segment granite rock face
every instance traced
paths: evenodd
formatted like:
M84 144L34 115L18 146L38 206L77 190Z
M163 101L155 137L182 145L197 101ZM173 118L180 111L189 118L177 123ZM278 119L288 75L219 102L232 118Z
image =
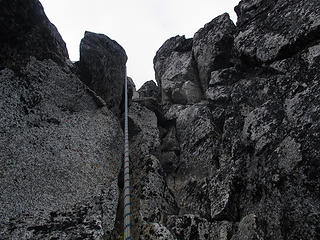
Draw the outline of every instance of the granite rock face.
M152 80L150 80L143 84L139 90L138 89L139 97L140 98L153 98L158 101L160 100L160 92L158 87L154 81Z
M248 0L241 1L235 9L238 15L237 27L234 25L226 14L219 16L197 32L190 41L194 62L196 66L194 73L201 84L202 96L200 102L186 104L163 96L166 91L166 85L163 81L166 71L170 72L179 66L187 65L189 60L181 54L176 56L175 61L171 61L171 54L177 46L186 45L182 37L170 38L159 50L154 60L157 81L162 93L163 120L159 122L161 142L161 162L166 178L166 183L173 194L180 214L169 215L163 225L178 239L278 239L282 240L301 239L316 239L320 237L319 219L320 205L319 156L318 121L320 114L318 107L319 98L320 60L319 1L264 1ZM181 82L189 79L183 76Z
M0 239L109 239L114 228L119 197L118 178L121 168L123 144L123 133L118 119L106 106L104 100L82 82L73 72L71 62L65 59L68 55L62 38L47 18L39 1L1 1L1 28L0 109L0 222ZM11 66L8 61L15 61Z
M187 104L199 102L201 99L201 91L196 73L191 49L192 45L192 39L185 39L184 36L176 36L166 41L158 51L154 59L154 67L156 74L156 79L161 91L162 103L165 104L173 103L178 104Z
M99 109L95 99L85 85L73 74L64 72L57 64L50 60L41 61L31 58L30 62L18 73L6 68L0 74L2 95L1 100L1 131L0 135L1 149L0 153L1 159L0 173L1 177L0 189L2 193L0 197L1 206L1 238L17 239L42 239L46 236L56 235L69 237L84 234L89 236L102 235L106 233L103 228L109 228L110 233L114 223L118 200L117 179L121 164L122 141L118 137L123 135L120 124L112 113L106 107ZM94 198L97 202L94 207L98 209L111 209L107 211L94 212L90 210L89 204ZM64 227L64 222L69 222L72 231ZM83 228L77 225L78 221L83 221ZM53 221L50 215L57 216ZM86 223L88 218L93 225ZM65 214L70 215L67 221Z
M190 179L191 177L198 178L203 178L207 176L211 176L217 166L214 162L216 158L215 148L218 140L215 132L215 128L211 117L211 113L208 107L204 105L192 105L180 111L176 121L176 135L179 143L180 157L180 163L178 171L177 169L177 174L184 179Z
M170 231L165 228L162 224L166 215L177 214L177 207L172 194L166 184L162 168L159 157L160 155L160 140L159 131L157 123L157 118L154 112L153 112L137 102L133 102L129 109L129 133L130 151L131 185L131 204L132 238L137 239L174 239L171 235ZM118 227L119 231L115 236L116 239L122 239L122 223ZM122 212L118 213L122 220Z
M240 56L247 58L252 62L263 63L286 58L302 50L307 46L312 46L314 42L319 39L320 25L319 19L320 17L320 7L318 0L303 0L295 1L277 0L265 1L252 0L248 1L241 1L235 9L238 16L238 20L237 24L240 31L235 40L235 48Z
M157 84L148 81L130 102L129 117L129 131L131 178L132 235L133 239L170 239L271 240L320 239L320 165L319 161L320 131L320 69L319 1L290 0L281 1L242 0L236 8L239 19L236 27L226 13L215 18L196 33L192 39L176 36L165 42L155 55L154 62ZM87 33L89 39L82 40L82 47L89 51L87 77L82 73L82 83L66 64L54 59L46 60L27 57L15 68L7 66L0 70L1 91L0 104L0 192L0 239L122 239L123 225L123 207L122 132L119 121L122 99L123 81L111 81L123 78L126 57L122 48L103 35ZM107 89L113 92L100 94L96 88ZM134 95L134 83L129 81L129 91ZM103 59L110 59L109 69ZM93 56L98 49L102 55Z
M130 101L133 99L135 99L139 98L139 93L137 92L135 84L132 78L131 77L127 77L128 83L128 97L129 103L130 105Z
M39 1L31 0L1 0L0 17L0 40L1 44L0 51L0 67L1 69L5 67L14 68L19 67L20 62L25 62L25 59L32 55L33 56L40 60L47 59L52 59L60 64L64 63L65 59L68 58L68 54L65 43L58 32L56 28L48 19L45 14L42 6Z
M159 122L163 120L163 115L161 107L160 108L161 102L161 97L159 88L153 80L152 80L145 82L137 92L137 97L132 99L134 102L138 103L143 106L155 113Z
M79 67L81 80L104 99L109 109L111 109L116 115L120 115L121 102L123 97L125 73L125 66L127 59L124 49L115 41L102 34L98 34L90 32L85 32L85 35L80 44L80 60Z
M236 29L234 24L227 13L226 13L214 19L198 31L194 36L192 49L193 53L196 63L199 75L202 90L204 91L208 88L211 72L215 70L228 67L232 65L230 59L231 61L232 48L234 36Z

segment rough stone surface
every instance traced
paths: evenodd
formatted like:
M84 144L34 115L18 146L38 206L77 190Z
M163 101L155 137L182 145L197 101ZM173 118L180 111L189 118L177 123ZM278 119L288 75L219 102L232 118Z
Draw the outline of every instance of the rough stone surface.
M196 63L199 75L202 90L205 92L208 86L210 79L211 72L218 69L225 68L232 65L231 61L233 40L236 28L234 24L227 13L226 13L214 19L203 27L194 35L193 42L192 50Z
M289 0L273 0L269 1L251 0L241 1L235 9L238 16L238 20L237 25L240 31L238 35L235 39L235 48L241 56L248 58L253 62L263 63L286 58L307 46L312 44L319 39L320 33L320 3L316 0Z
M161 161L168 186L174 195L180 214L169 215L164 225L178 239L269 239L273 240L316 239L320 237L319 153L319 86L320 70L319 1L270 1L248 0L240 2L236 8L239 18L236 27L226 20L228 15L223 15L212 21L230 24L229 28L221 27L227 39L218 50L223 64L213 64L217 55L214 51L216 45L208 40L224 36L205 30L216 29L224 24L207 25L194 36L192 46L200 80L205 100L195 104L185 105L180 102L166 106L162 97L164 120L160 124L162 157ZM157 54L155 64L156 75L162 76L169 68L157 68L157 64L170 58L171 48L180 41L177 37L166 41ZM203 61L197 60L196 50L199 43L198 39L203 39L202 48L207 55L203 55ZM179 61L187 64L188 60L182 56L171 64L183 65ZM227 233L220 237L219 232L223 223L228 223L222 232ZM173 135L174 130L179 148L175 147ZM163 54L164 58L159 58L159 52ZM170 65L170 70L177 67ZM160 88L167 87L159 84Z
M160 92L159 87L155 84L156 83L152 80L145 82L138 91L139 95L139 98L153 98L157 100L158 102L160 99Z
M220 16L198 31L193 39L176 36L165 42L154 58L158 90L154 83L147 83L139 96L131 102L129 113L129 131L131 178L132 239L174 239L273 240L320 239L320 147L320 91L319 2L314 0L281 0L275 1L247 0L240 2L236 10L240 18L235 27L226 14ZM123 225L123 171L119 171L122 154L122 134L119 121L106 107L111 105L107 98L103 99L79 81L68 64L60 66L50 60L42 61L28 58L17 68L0 69L0 161L0 205L0 239L122 239ZM194 101L194 86L201 90L199 99ZM121 106L122 93L119 88L119 102Z
M239 73L235 67L230 67L232 68L225 68L220 70L214 71L211 72L211 75L209 83L209 87L231 85L238 81L241 77L241 73Z
M253 239L258 240L263 240L263 239L260 235L258 230L256 217L254 214L250 214L250 215L244 217L239 224L238 231L231 239L232 240L249 240Z
M51 60L41 61L31 58L26 66L20 68L20 72L15 72L10 69L5 69L0 72L1 90L0 109L1 113L0 136L0 157L1 161L0 170L1 181L0 188L1 193L0 200L1 207L0 214L1 227L0 238L18 239L42 239L46 236L64 236L68 239L83 233L89 236L104 235L106 229L112 230L114 223L118 198L117 179L121 164L122 141L118 137L123 135L120 125L113 114L107 108L99 109L94 98L90 94L87 87L71 72L66 72ZM92 199L100 200L93 207L103 209L97 212L89 210ZM63 223L68 221L72 230L69 234L68 229ZM89 203L80 203L85 201Z
M232 223L226 221L220 222L210 222L205 219L198 216L190 214L179 216L169 216L168 223L169 229L173 232L176 237L175 239L195 239L204 240L211 239L228 240L230 235L232 235L233 226Z
M133 102L129 110L129 120L130 154L132 175L132 205L133 237L138 239L139 235L143 239L167 239L165 238L160 238L162 231L164 236L169 232L159 225L163 222L166 215L171 214L177 214L177 209L176 204L173 196L167 186L165 181L162 167L159 160L160 152L160 142L159 131L157 125L157 117L154 113L138 103ZM148 230L153 228L153 231Z
M40 211L35 214L24 214L16 218L11 218L9 224L2 229L2 233L0 233L1 239L40 239L102 239L100 238L109 239L111 231L113 230L116 213L116 199L118 196L118 189L117 182L115 180L107 191L103 191L97 196L88 200L84 201L80 204L76 204L69 209L46 212ZM115 201L111 203L110 199L115 199Z
M131 77L127 77L128 83L128 94L129 106L130 104L132 99L136 99L139 98L139 94L136 90L136 87L134 82L132 78Z
M35 56L38 60L48 59L52 59L56 61L60 64L64 63L66 58L68 58L68 54L65 43L58 32L56 28L48 19L45 14L42 6L38 0L1 0L0 17L0 40L1 44L0 51L0 69L7 67L15 69L18 68L21 62L26 62L29 56Z
M211 176L216 168L217 168L215 147L218 142L218 137L212 120L211 113L208 107L204 105L193 105L181 111L176 121L176 126L177 136L180 146L180 164L178 173L181 179L187 179L192 177L201 178Z
M81 40L80 47L80 62L79 64L81 80L93 90L101 97L104 99L109 109L113 111L117 115L119 115L121 111L120 109L121 105L124 88L125 71L125 66L127 59L124 49L115 41L102 34L98 34L90 32L85 32L84 38Z
M154 67L156 74L156 79L159 87L160 85L161 93L162 103L167 104L189 104L199 102L202 96L194 65L191 48L192 39L187 39L183 36L176 36L166 41L158 51L154 59Z
M104 100L82 82L74 73L75 67L68 58L65 44L55 27L48 20L40 3L36 0L16 1L2 0L0 11L0 57L0 172L0 239L102 239L109 239L115 227L119 196L118 177L121 166L123 144L122 140L123 134L119 121L107 107Z

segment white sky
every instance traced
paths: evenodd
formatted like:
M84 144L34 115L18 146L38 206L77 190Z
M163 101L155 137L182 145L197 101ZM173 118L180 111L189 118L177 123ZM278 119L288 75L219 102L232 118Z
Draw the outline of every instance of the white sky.
M67 45L69 55L71 60L76 61L79 59L79 44L86 30L98 33L103 33L120 44L125 50L128 56L128 76L132 77L138 89L143 83L154 78L153 59L157 51L165 41L171 37L178 35L184 35L189 38L193 36L195 32L218 15L228 12L232 20L236 23L236 15L233 9L240 0L200 0L196 1L192 0L40 0L50 21L57 27Z

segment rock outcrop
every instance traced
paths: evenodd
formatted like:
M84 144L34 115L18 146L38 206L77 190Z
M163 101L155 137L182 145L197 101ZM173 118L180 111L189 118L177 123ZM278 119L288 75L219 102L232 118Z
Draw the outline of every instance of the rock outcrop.
M81 80L99 95L103 98L109 108L119 117L121 110L121 103L123 98L124 84L124 80L126 72L126 68L125 66L127 59L124 49L115 41L102 34L98 34L90 32L85 32L85 35L80 44L80 57L79 68Z
M98 239L110 237L115 225L119 195L118 178L121 168L123 144L122 138L123 134L118 118L106 107L104 101L92 90L82 83L69 66L71 61L65 59L68 55L62 38L44 14L41 4L37 0L1 1L0 34L1 50L0 89L0 193L0 239ZM116 89L121 93L122 89ZM119 55L124 53L120 50Z
M25 63L25 60L29 58L29 56L35 56L38 60L48 59L52 59L60 64L62 64L68 56L66 45L54 25L47 18L39 1L29 0L22 1L18 0L1 0L0 17L0 40L1 44L0 51L0 68L8 67L14 69L19 67L21 62Z
M199 75L199 77L202 89L204 92L208 88L211 72L215 70L228 67L232 65L231 61L232 49L233 42L236 29L234 24L230 18L226 13L214 19L209 23L202 28L194 35L192 49L193 53L196 63Z
M238 20L237 24L240 31L235 40L235 47L240 56L259 63L268 63L273 61L287 58L306 48L307 45L312 46L314 42L319 39L320 25L319 19L320 13L319 2L316 0L303 0L295 1L273 0L269 1L253 0L248 1L241 1L235 9L238 16Z
M192 55L192 39L185 39L184 36L176 36L166 41L162 47L158 51L154 59L154 67L156 74L156 80L161 89L162 103L165 104L171 103L180 104L187 104L199 102L201 99L201 91L195 69L194 62Z
M172 194L166 184L159 157L160 136L155 113L143 106L134 102L130 107L129 111L130 145L130 154L132 174L132 204L133 238L156 239L160 239L166 236L158 229L164 228L161 223L166 216L177 213L177 208ZM160 225L155 225L151 223L157 223ZM147 228L151 230L146 231Z
M140 98L153 98L157 101L159 102L160 100L160 92L159 87L155 84L156 83L152 80L145 82L138 91L139 97Z
M235 9L239 17L236 27L227 14L222 14L200 29L191 40L178 36L168 39L157 52L154 61L157 86L152 80L146 83L136 92L133 80L129 79L130 101L129 108L129 131L131 178L132 239L157 239L284 240L305 239L316 240L320 238L320 164L319 160L320 110L320 28L320 2L315 0L242 0ZM81 59L77 66L81 81L65 61L66 54L64 44L57 32L45 39L41 34L54 31L37 0L7 2L0 11L13 23L6 25L4 18L0 16L0 38L4 45L0 73L0 161L0 239L123 239L123 210L122 131L120 124L126 56L122 48L106 36L87 32L81 43ZM30 42L29 51L23 52L19 44L6 40L3 34L12 32L7 26L20 30L20 39L27 39L33 32L47 44L37 53L38 46ZM26 18L30 18L30 28L24 28L18 20ZM26 11L19 7L12 9L13 4L24 6ZM16 64L7 64L17 58ZM57 46L48 50L45 46Z
M320 58L319 1L266 1L244 0L235 8L238 15L237 27L232 22L226 13L218 17L200 29L190 41L178 36L167 40L154 57L154 66L158 83L161 90L163 111L163 120L159 122L161 137L161 163L166 179L166 183L173 194L180 213L169 215L162 224L177 239L318 239L320 232L319 226L320 198L318 192L320 187L319 174L318 131L318 120L320 113L317 107L319 95ZM182 84L193 78L202 91L198 101L178 101L172 93L183 91Z
M111 230L114 223L118 200L117 179L121 164L122 141L118 138L123 134L119 122L106 107L99 109L95 101L86 88L76 76L71 73L65 73L57 64L50 60L40 61L32 58L27 65L21 68L21 72L15 72L7 68L0 72L1 86L1 119L0 132L1 152L1 164L0 168L1 180L0 188L1 192L0 200L1 206L0 215L1 227L5 234L0 238L25 239L30 235L34 239L42 239L51 236L62 238L66 235L76 237L84 234L90 236L101 236L105 233L104 228ZM89 209L93 207L100 210L95 212ZM77 226L82 223L83 227Z

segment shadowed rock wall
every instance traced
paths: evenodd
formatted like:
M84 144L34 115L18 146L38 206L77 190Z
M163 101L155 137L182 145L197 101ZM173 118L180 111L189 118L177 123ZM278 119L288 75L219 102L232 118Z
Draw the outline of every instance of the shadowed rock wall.
M178 214L167 214L159 224L168 230L167 239L318 239L320 234L319 156L318 149L319 119L320 113L318 108L320 67L320 56L319 1L281 1L262 1L249 0L241 1L235 9L238 15L237 27L234 25L227 14L217 17L197 32L192 40L177 36L166 41L154 57L154 66L162 100L163 119L158 122L161 145L160 161L167 185L175 198ZM183 92L183 86L190 80L201 89L201 96L174 94Z
M154 64L158 87L151 80L135 93L134 83L130 81L130 90L135 97L130 102L129 116L130 156L132 183L132 235L138 239L214 239L227 240L262 239L267 240L320 239L319 120L320 35L320 3L316 0L279 0L275 1L243 0L235 9L239 17L236 26L225 13L217 17L198 31L191 40L178 35L166 41L156 54ZM122 239L122 205L121 193L123 186L121 170L122 147L122 132L119 121L123 89L124 66L127 58L123 49L115 42L104 35L87 32L81 44L82 57L76 67L64 61L67 55L62 39L47 21L39 1L0 1L5 6L1 10L21 33L18 39L29 39L29 30L52 33L48 39L38 35L46 44L41 46L57 46L49 49L31 43L26 53L21 44L13 44L15 37L2 17L0 25L3 57L1 61L0 134L0 239ZM30 27L20 27L20 21L26 17L30 19ZM26 12L12 5L27 4L24 9L34 9ZM73 70L79 70L81 80L74 74Z
M20 61L25 63L25 59L32 55L36 57L40 60L45 59L52 59L60 64L64 62L68 55L65 43L58 32L56 28L48 19L45 14L42 6L39 1L29 0L22 1L18 0L1 0L0 19L1 24L0 29L1 34L0 37L1 46L0 51L0 68L9 67L14 68L19 67Z
M118 179L122 161L123 135L118 118L108 109L104 100L82 82L73 72L75 68L67 58L68 54L63 41L57 30L48 20L39 1L35 0L0 1L0 93L0 227L0 239L94 239L109 238L114 227L119 196ZM122 95L122 84L118 89L120 102ZM119 48L119 55L124 53ZM119 79L124 76L120 74Z
M102 34L98 34L90 32L85 32L85 35L80 44L80 57L79 68L81 80L105 100L107 106L118 116L120 115L122 105L121 102L123 98L125 71L126 71L125 66L127 59L124 49L115 41Z

